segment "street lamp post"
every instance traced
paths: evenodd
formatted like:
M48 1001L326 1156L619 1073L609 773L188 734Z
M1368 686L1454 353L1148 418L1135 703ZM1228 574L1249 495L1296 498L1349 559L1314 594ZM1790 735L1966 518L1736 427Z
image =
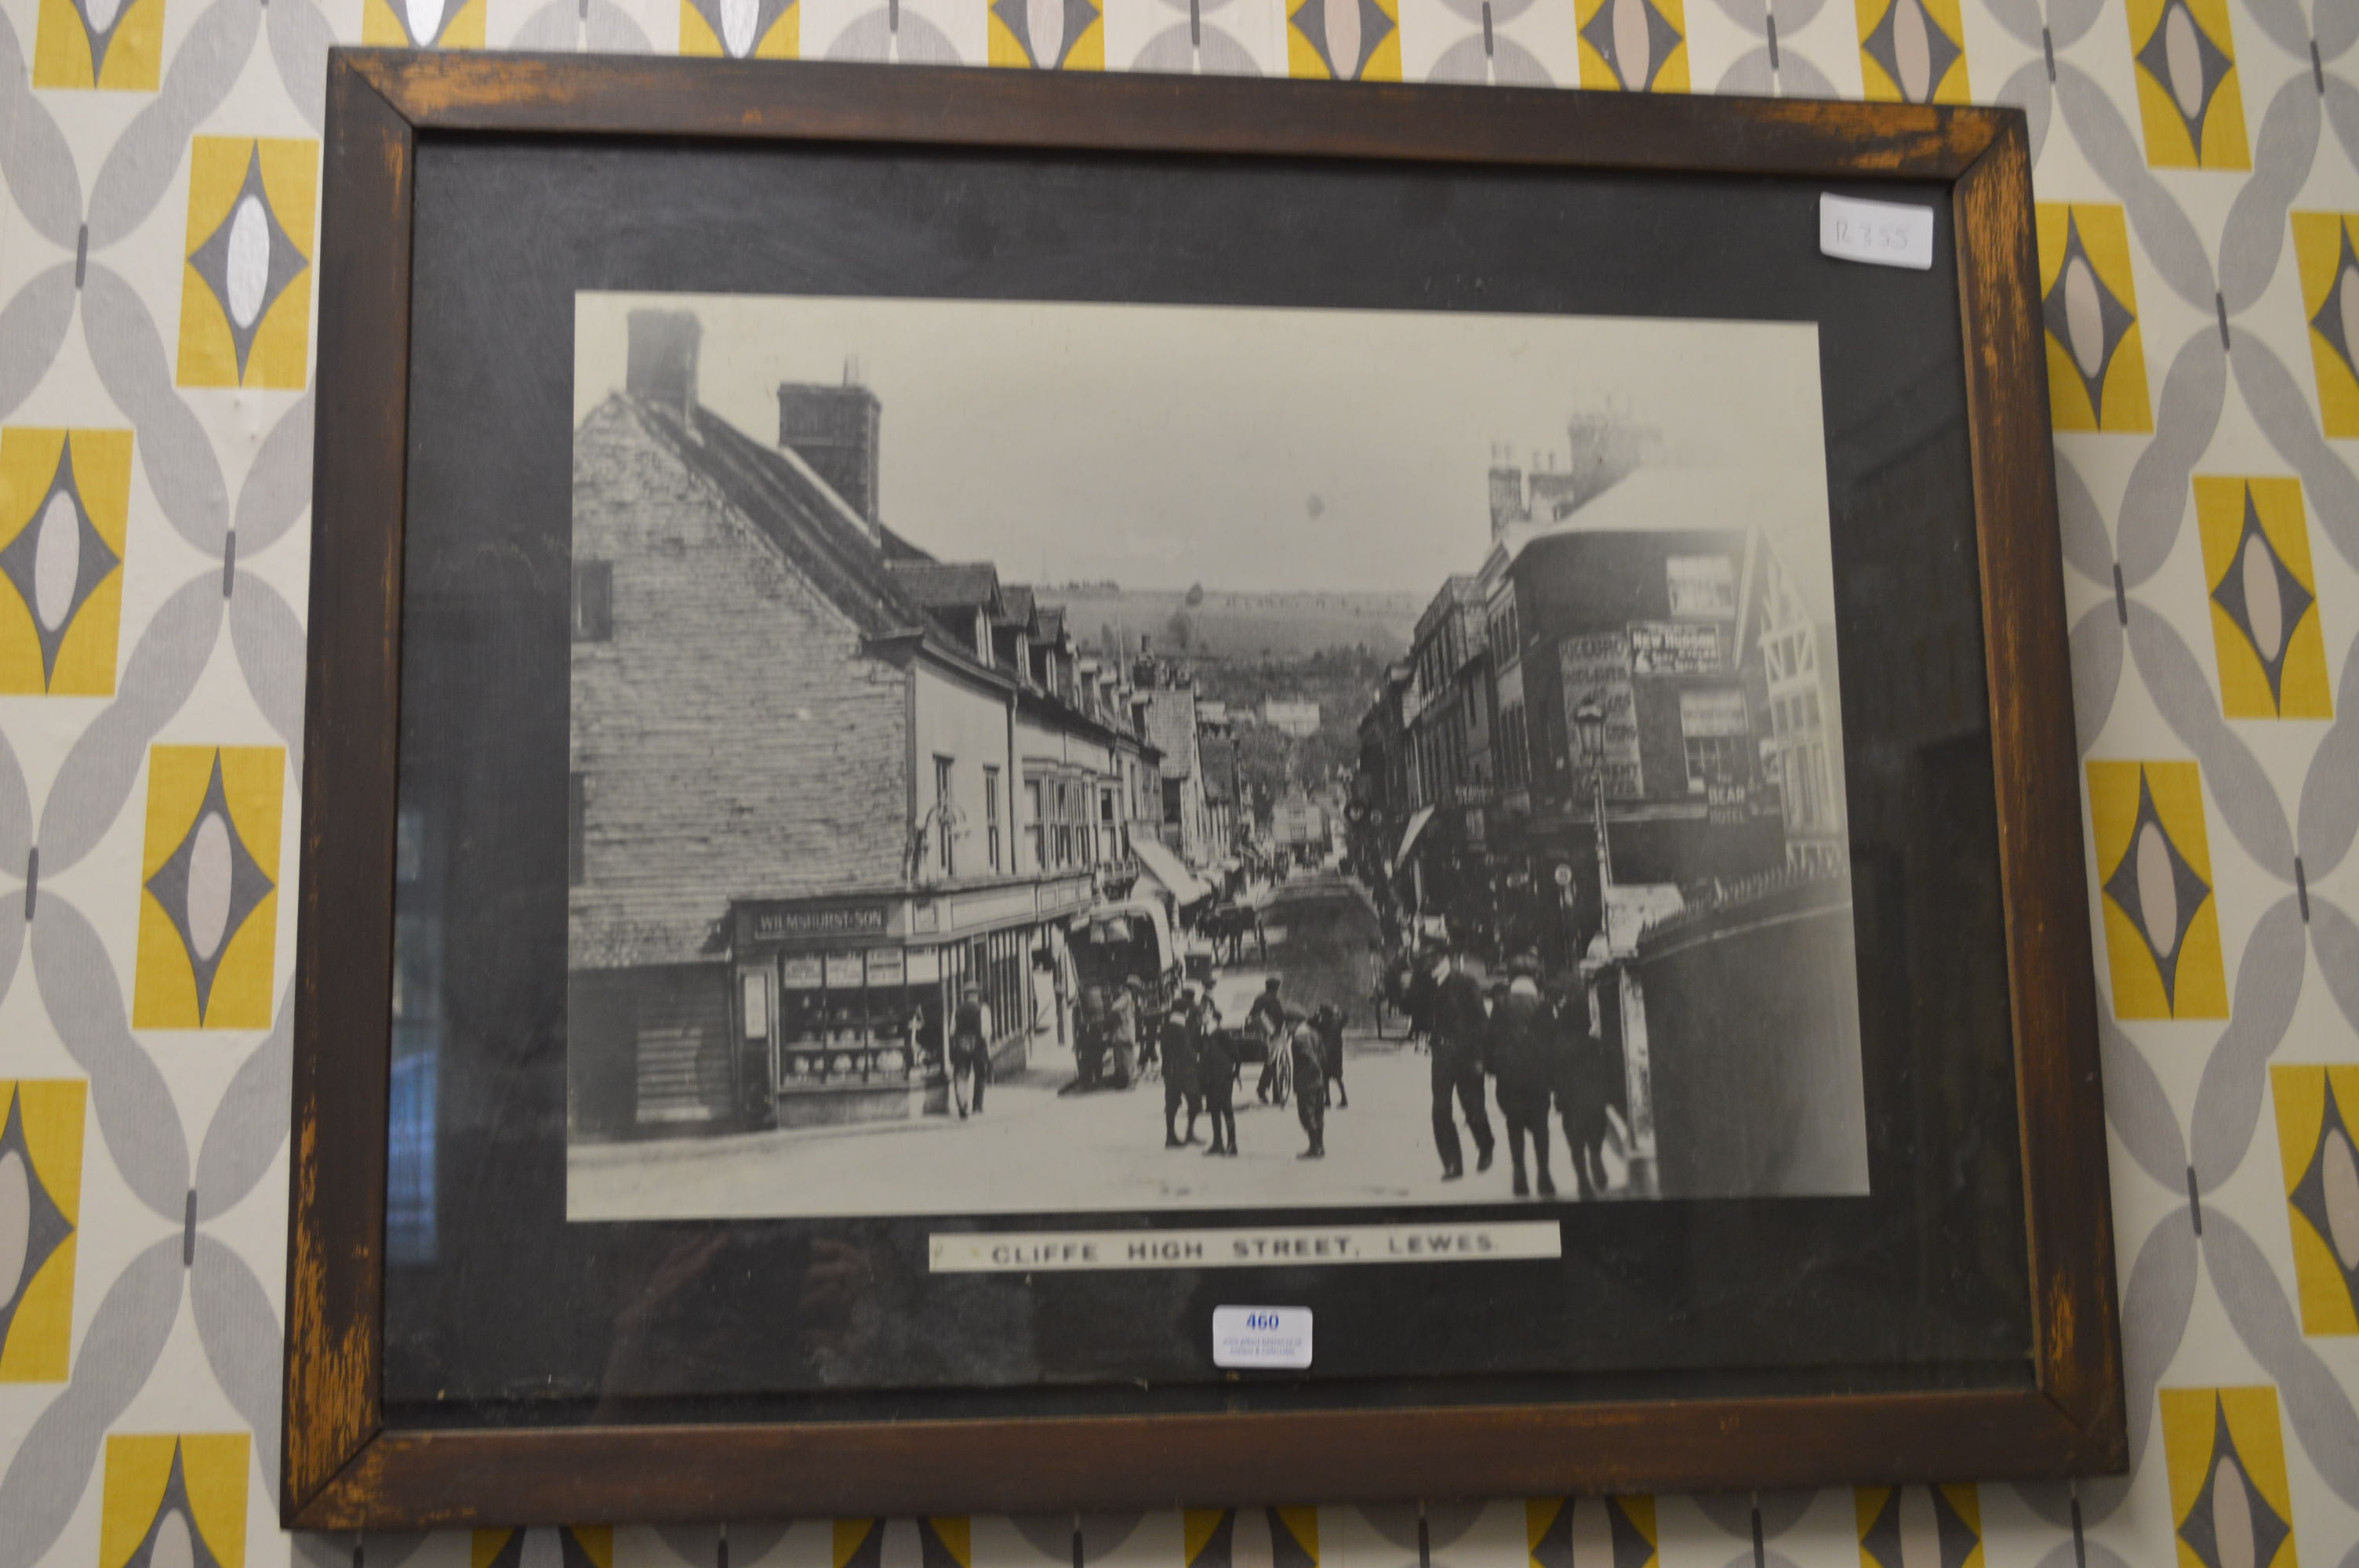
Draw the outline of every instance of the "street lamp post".
M1602 1024L1609 999L1618 1008L1625 1080L1631 1130L1627 1180L1631 1193L1653 1195L1658 1190L1651 1106L1652 1065L1646 1052L1643 995L1635 989L1636 976L1625 972L1614 956L1607 910L1613 878L1607 831L1603 782L1605 710L1593 693L1577 704L1572 718L1593 779L1593 803L1598 864L1601 933L1605 934L1604 952L1591 972L1591 993Z
M1603 926L1607 890L1612 886L1612 868L1607 837L1603 780L1603 736L1606 716L1603 707L1593 696L1585 697L1575 708L1573 719L1584 761L1590 768L1593 781L1593 822L1599 876L1600 918Z

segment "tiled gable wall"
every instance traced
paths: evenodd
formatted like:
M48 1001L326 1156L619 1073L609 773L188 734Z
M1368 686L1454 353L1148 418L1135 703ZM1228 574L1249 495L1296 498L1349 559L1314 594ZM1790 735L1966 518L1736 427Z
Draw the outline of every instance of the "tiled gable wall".
M575 962L594 968L707 961L715 913L732 898L809 895L901 863L909 850L908 676L883 661L860 657L861 628L791 569L714 487L691 475L625 402L612 399L589 416L578 441L574 558L603 558L613 567L611 632L605 642L575 646L571 766L584 778L585 881L572 894ZM859 777L864 788L819 790L795 815L760 812L786 779ZM648 737L683 730L736 738L695 756L691 766ZM790 867L794 881L781 882L770 866ZM667 606L694 611L667 624Z

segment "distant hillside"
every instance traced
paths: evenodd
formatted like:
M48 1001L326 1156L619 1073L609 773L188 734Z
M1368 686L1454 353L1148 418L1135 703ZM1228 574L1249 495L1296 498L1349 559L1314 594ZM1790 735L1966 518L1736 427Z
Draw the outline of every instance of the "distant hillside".
M1136 652L1142 635L1152 637L1158 653L1188 652L1201 659L1246 659L1266 654L1285 658L1332 648L1365 647L1376 659L1386 660L1405 655L1427 596L1406 593L1299 592L1249 593L1207 589L1192 606L1186 589L1122 589L1107 583L1045 587L1038 592L1041 602L1065 607L1069 630L1079 642L1101 645L1106 633L1119 636L1126 652ZM1185 650L1173 617L1185 611Z

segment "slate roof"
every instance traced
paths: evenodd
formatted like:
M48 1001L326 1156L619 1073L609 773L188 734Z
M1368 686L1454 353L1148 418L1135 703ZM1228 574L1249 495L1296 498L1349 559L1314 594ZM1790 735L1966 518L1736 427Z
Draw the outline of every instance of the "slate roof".
M1146 709L1147 739L1163 753L1160 773L1163 778L1185 778L1190 774L1195 753L1194 740L1195 715L1193 692L1167 687L1144 693L1150 698Z
M1419 619L1413 636L1413 643L1421 645L1448 616L1459 611L1479 607L1483 603L1486 590L1483 579L1475 574L1453 574L1448 578Z
M939 563L888 558L860 517L799 456L758 443L701 406L684 416L670 408L617 393L611 401L625 406L685 469L712 483L738 514L770 541L794 568L870 637L919 637L930 654L969 669L986 670L969 649L941 632L901 578L904 572L924 573ZM977 568L995 580L995 572L985 563Z
M887 563L887 568L909 600L928 610L975 608L995 609L1003 603L995 568L989 562L944 563L894 560Z

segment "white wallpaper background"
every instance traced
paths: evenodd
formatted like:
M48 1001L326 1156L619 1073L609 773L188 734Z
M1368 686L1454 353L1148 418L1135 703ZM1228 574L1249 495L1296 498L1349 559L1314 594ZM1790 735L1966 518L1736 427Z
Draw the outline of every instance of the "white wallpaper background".
M2359 1568L2359 1180L2350 1133L2359 1112L2359 0L0 0L0 1566L509 1564L977 1568L1053 1563L1276 1568ZM2008 102L2028 111L2036 151L2072 652L2099 963L2135 1470L2122 1481L1620 1500L1065 1518L905 1520L292 1539L275 1528L288 1067L310 440L310 368L323 59L335 39L443 46L734 53L1084 69L1139 69Z

